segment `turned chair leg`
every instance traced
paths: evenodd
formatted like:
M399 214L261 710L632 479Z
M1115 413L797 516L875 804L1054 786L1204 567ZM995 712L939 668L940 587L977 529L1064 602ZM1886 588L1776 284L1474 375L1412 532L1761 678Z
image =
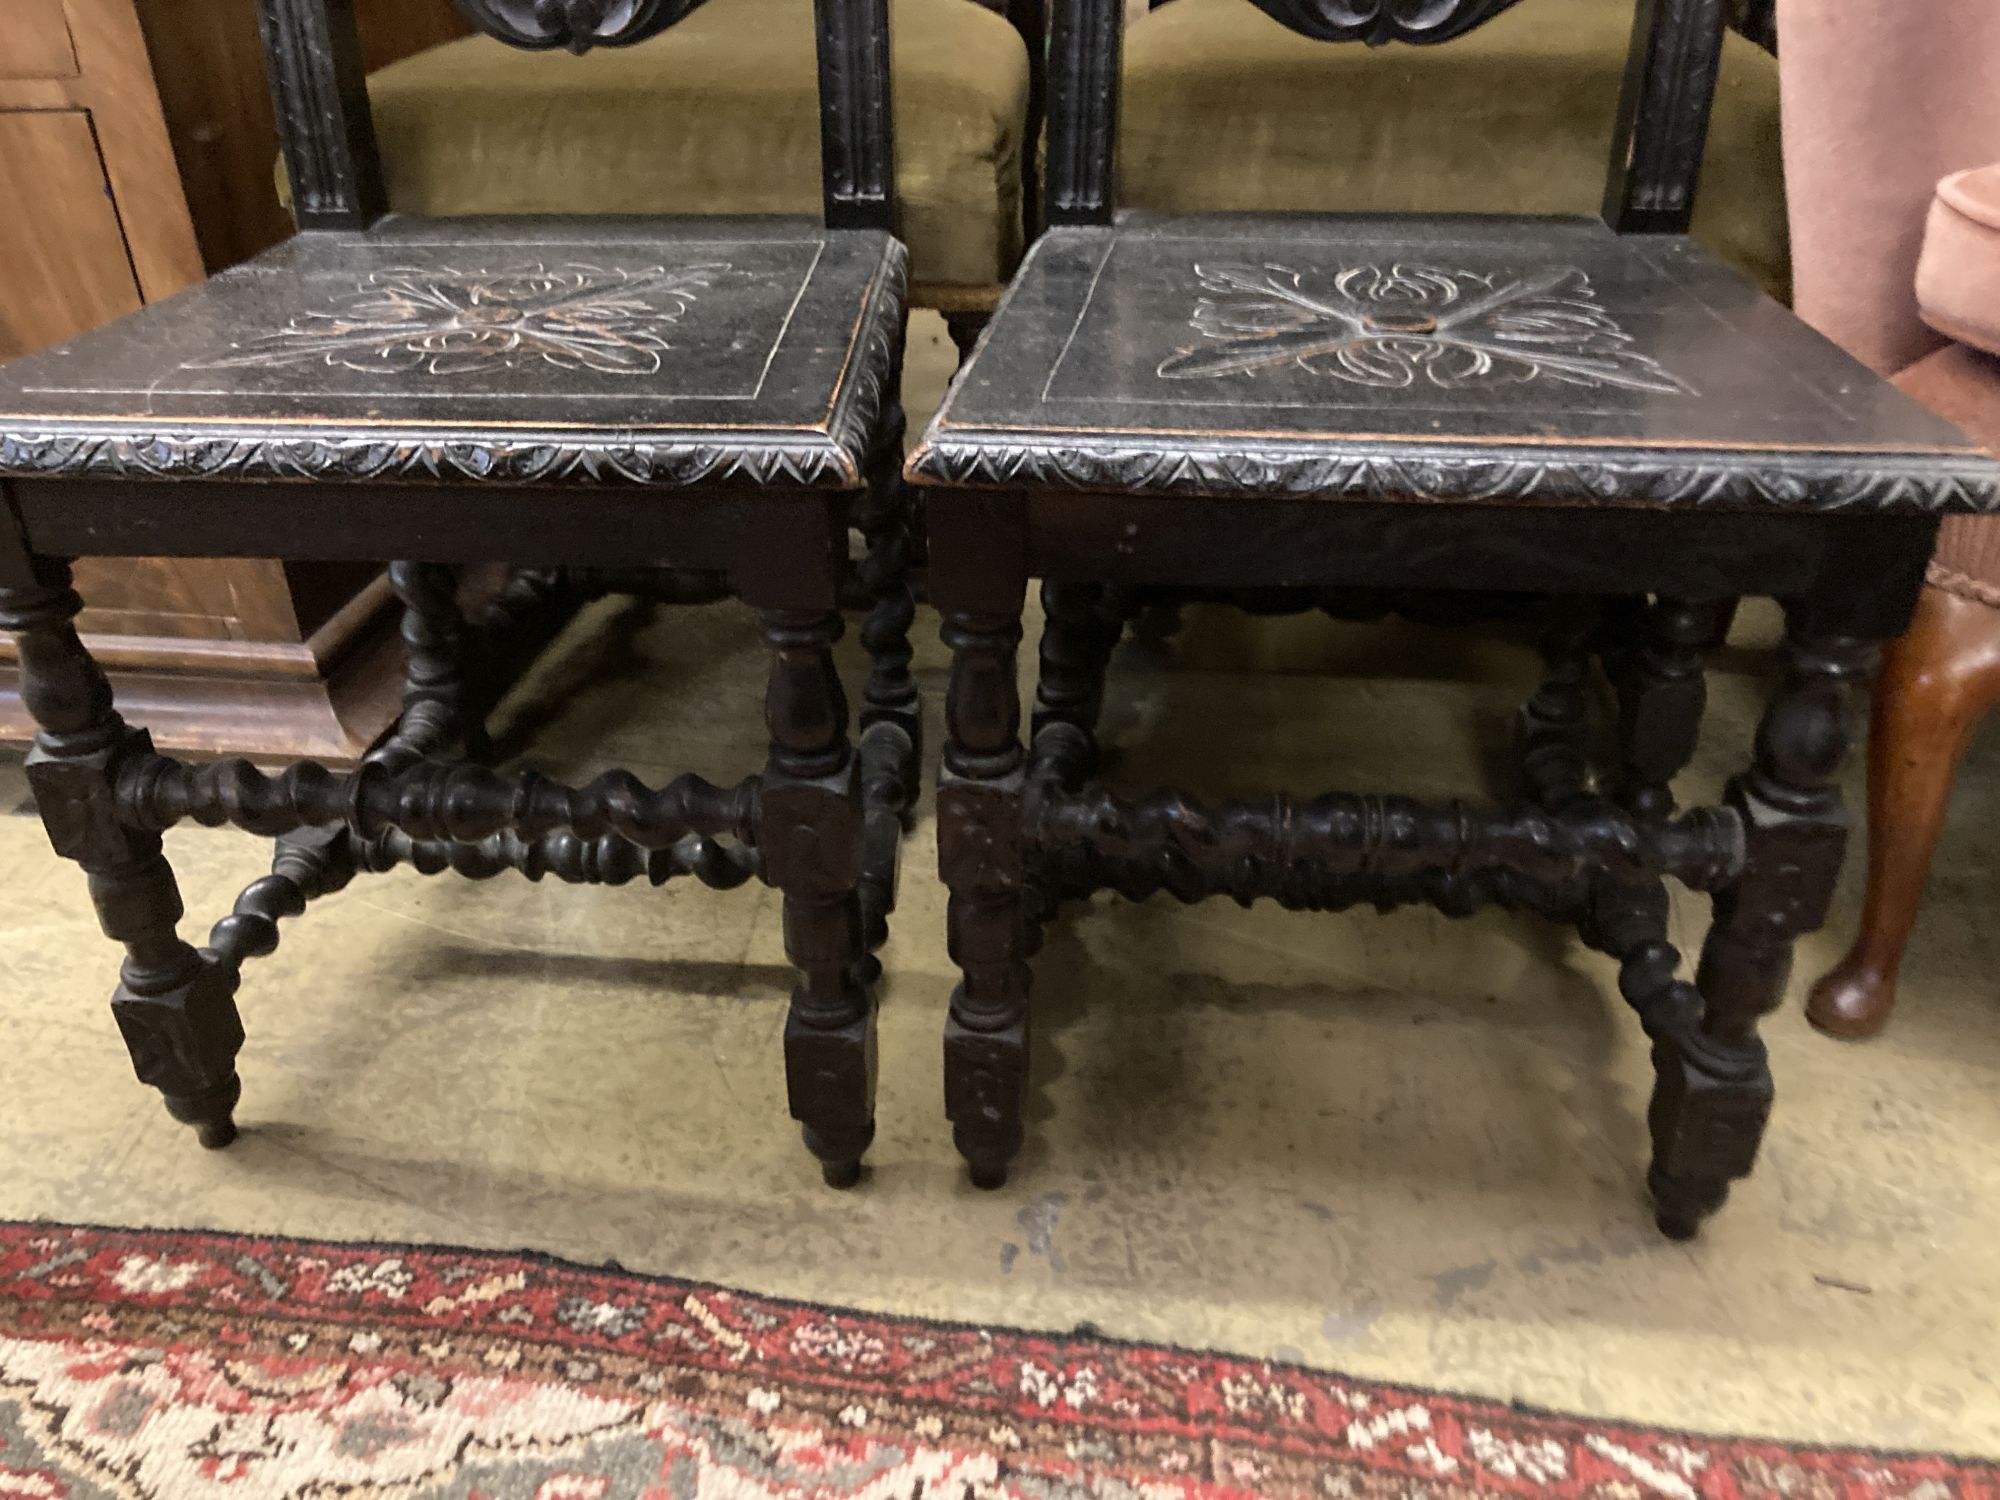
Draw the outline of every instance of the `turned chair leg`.
M22 697L40 728L26 771L54 850L84 868L103 930L127 950L112 1008L140 1081L159 1089L172 1117L195 1128L202 1146L220 1149L236 1137L233 1113L241 1092L234 1060L245 1038L234 1001L235 969L183 942L176 929L184 907L158 835L128 826L120 817L116 790L120 765L128 756L150 752L148 736L126 725L115 710L110 685L73 628L82 602L71 587L67 563L36 559L33 583L0 589L0 626L18 635Z
M947 736L938 796L939 868L949 891L947 919L949 953L961 972L945 1029L945 1101L957 1148L969 1164L974 1185L991 1190L1004 1184L1010 1163L1023 1142L1029 1039L1027 943L1023 890L1025 752L1021 744L1016 652L1022 634L1018 610L1012 614L955 612L946 615L942 636L953 655L946 707Z
M865 952L859 888L862 854L860 760L850 743L848 706L831 649L843 628L839 612L768 610L760 615L760 630L773 658L766 707L771 749L760 794L759 840L767 881L782 892L786 954L799 972L784 1033L790 1109L829 1186L848 1187L859 1181L864 1153L873 1140L876 1049L874 1002L859 970Z
M1045 624L1039 647L1038 679L1030 737L1037 754L1055 753L1065 784L1078 784L1096 771L1100 755L1096 735L1102 708L1107 667L1122 630L1123 620L1107 603L1105 587L1095 584L1045 582L1042 587Z
M942 313L950 337L958 353L960 365L970 357L979 337L991 320L992 314L987 311L959 311Z
M915 619L915 491L900 478L906 421L899 401L886 405L868 461L868 487L854 523L866 546L858 578L868 606L859 638L871 661L861 706L861 791L864 813L861 895L865 952L860 971L861 982L872 985L882 974L875 952L888 938L888 918L896 907L902 836L911 828L921 787L923 729L920 691L911 669L914 652L908 635ZM900 359L890 389L900 380Z
M1758 1022L1782 1001L1796 938L1823 925L1837 879L1848 829L1836 778L1858 719L1859 701L1876 666L1877 647L1867 640L1806 630L1794 614L1783 649L1783 677L1760 723L1751 767L1731 781L1723 800L1743 821L1746 859L1741 873L1714 896L1714 917L1695 977L1703 1008L1698 1022L1656 1029L1654 1055L1657 1080L1649 1115L1655 1155L1649 1177L1664 1234L1689 1239L1754 1164L1774 1093Z
M1889 648L1875 697L1869 754L1868 886L1860 929L1848 954L1811 989L1807 1016L1821 1031L1853 1039L1873 1035L1885 1024L1895 1003L1898 970L1916 919L1959 762L1984 715L2000 697L2000 610L1933 586L1923 589L1910 633Z
M405 649L404 708L391 740L408 742L418 755L435 752L454 742L463 742L468 759L483 761L491 756L483 724L471 720L471 705L475 696L470 660L470 629L458 604L458 569L440 564L399 561L389 565L390 581L404 607L401 630Z
M1619 763L1615 795L1617 802L1642 820L1656 821L1672 815L1676 805L1671 783L1694 758L1706 704L1704 651L1733 609L1733 601L1695 602L1662 598L1639 615L1632 649L1616 655Z

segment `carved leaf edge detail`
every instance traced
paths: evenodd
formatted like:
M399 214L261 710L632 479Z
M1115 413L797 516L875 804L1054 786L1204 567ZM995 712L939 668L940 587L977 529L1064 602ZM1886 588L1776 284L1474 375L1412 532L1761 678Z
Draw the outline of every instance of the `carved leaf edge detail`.
M905 472L914 483L993 488L1031 486L1089 491L1231 497L1467 503L1514 502L1655 508L1771 509L1818 513L1861 511L1980 513L2000 511L2000 465L1969 457L1962 462L1856 463L1810 459L1766 466L1717 454L1599 455L1574 451L1517 458L1470 454L1265 452L1195 448L1169 453L1156 449L1022 443L990 444L932 436L911 457Z
M251 433L207 433L167 428L146 432L98 424L0 436L0 478L41 479L90 476L142 480L262 480L340 482L478 482L500 484L577 483L685 486L728 483L822 489L855 489L885 404L904 317L907 253L899 241L886 240L883 260L861 310L854 357L844 374L826 432L788 440L775 436L737 442L672 440L654 443L583 436L465 439L392 432L347 438L271 438Z

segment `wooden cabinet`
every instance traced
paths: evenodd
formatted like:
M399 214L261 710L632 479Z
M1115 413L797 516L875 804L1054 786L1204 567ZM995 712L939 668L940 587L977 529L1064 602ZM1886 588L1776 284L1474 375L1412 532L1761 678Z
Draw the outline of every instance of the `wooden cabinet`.
M276 149L251 3L172 0L153 19L153 32L173 37L177 96L195 88L219 105L176 141L167 126L145 28L133 0L5 0L6 22L0 29L0 255L0 360L29 354L165 297L289 232L269 182ZM85 631L133 717L147 724L163 748L350 760L367 747L393 717L399 696L399 662L386 589L374 565L314 566L251 560L95 559L77 567ZM232 143L242 164L261 154L264 192L239 185L234 199L210 194L213 247L205 262L183 186L183 163L210 160L216 142ZM16 693L12 641L0 638L0 739L25 740L33 729ZM237 44L228 53L204 52L203 39L219 31Z

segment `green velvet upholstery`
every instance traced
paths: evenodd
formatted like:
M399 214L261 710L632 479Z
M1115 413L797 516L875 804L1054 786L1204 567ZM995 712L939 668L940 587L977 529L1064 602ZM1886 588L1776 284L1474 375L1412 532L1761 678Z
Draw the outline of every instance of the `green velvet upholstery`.
M668 32L635 48L598 50L585 56L521 52L480 36L434 48L382 69L369 82L393 208L416 214L553 213L819 214L820 152L811 0L712 0ZM1010 274L1022 251L1021 158L1028 84L1027 50L1010 22L970 0L891 0L891 26L901 234L911 250L913 281L930 288L991 289Z
M1599 210L1633 14L1632 0L1526 0L1474 33L1437 47L1335 45L1297 36L1243 0L1173 0L1134 23L1128 32L1120 147L1120 203L1163 211L1443 211L1594 214ZM1732 33L1728 39L1694 228L1697 238L1782 300L1789 292L1788 234L1783 193L1777 67L1773 58Z

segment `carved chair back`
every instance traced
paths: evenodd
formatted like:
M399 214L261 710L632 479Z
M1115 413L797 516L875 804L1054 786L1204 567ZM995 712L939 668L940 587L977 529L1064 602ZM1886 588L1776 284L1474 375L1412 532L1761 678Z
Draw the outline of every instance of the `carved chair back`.
M302 230L367 228L387 211L386 195L368 102L353 0L259 0L261 25L296 216ZM887 0L815 0L825 221L829 228L896 230ZM703 0L450 0L480 30L518 48L583 52L597 46L629 46L657 35L698 8Z
M1690 223L1720 58L1726 0L1637 0L1634 30L1612 144L1603 215L1615 230L1634 233L1685 233ZM1122 0L1053 0L1049 55L1046 223L1082 225L1109 223L1115 208L1115 152L1123 13ZM1523 0L1253 0L1259 8L1297 33L1331 42L1440 44L1468 33Z

